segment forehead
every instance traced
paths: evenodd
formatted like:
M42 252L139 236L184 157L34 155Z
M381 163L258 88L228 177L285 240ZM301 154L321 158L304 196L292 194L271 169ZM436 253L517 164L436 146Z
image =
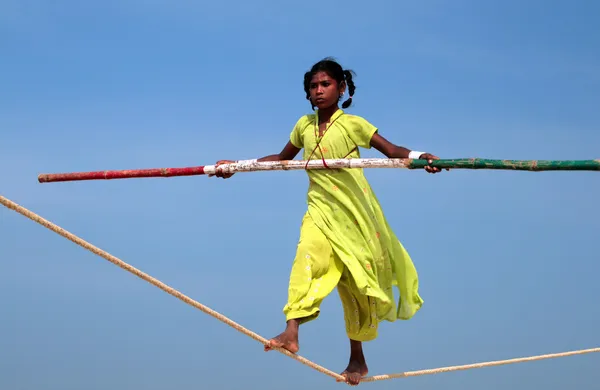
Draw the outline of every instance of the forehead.
M328 82L332 82L336 81L331 77L330 78L329 74L323 71L319 71L313 75L312 80L311 78L311 83L321 83L326 81Z

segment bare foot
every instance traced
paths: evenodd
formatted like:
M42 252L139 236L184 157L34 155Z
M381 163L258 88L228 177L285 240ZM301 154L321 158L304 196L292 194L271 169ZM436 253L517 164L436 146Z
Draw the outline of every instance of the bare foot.
M298 321L294 320L290 320L287 324L285 331L273 338L269 340L269 345L265 345L264 348L265 352L272 350L273 347L285 349L292 353L297 353L299 350L298 334L298 330L299 326Z
M359 384L362 378L368 374L368 368L365 361L360 362L355 360L351 360L348 365L346 370L340 374L346 378L346 383L354 386Z
M355 386L359 384L362 378L368 374L368 369L364 355L362 349L362 343L354 340L350 340L351 344L351 354L348 366L341 375L346 378L346 382L350 385ZM336 380L339 382L342 380Z

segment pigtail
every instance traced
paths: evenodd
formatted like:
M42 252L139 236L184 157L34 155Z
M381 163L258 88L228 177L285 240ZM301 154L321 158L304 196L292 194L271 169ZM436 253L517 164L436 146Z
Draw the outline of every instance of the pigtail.
M349 96L349 98L342 104L342 108L347 108L352 104L352 100L355 90L355 85L353 79L353 72L350 70L344 70L343 72L345 81L348 88Z

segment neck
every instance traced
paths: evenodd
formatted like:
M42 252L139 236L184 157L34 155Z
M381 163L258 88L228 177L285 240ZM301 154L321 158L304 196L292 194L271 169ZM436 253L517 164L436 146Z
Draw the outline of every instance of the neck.
M318 112L319 119L319 123L328 122L334 113L339 109L337 105L331 105L333 106L324 109L320 109Z

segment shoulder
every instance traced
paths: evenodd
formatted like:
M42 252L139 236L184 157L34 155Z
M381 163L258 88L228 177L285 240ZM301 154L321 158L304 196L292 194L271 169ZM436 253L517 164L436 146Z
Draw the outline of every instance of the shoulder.
M310 126L315 124L316 118L316 114L308 114L300 117L294 126L292 131L290 135L290 140L292 144L298 148L302 148L304 144L304 139L306 131Z
M302 135L306 129L315 124L316 120L316 115L314 114L307 114L302 116L296 121L296 122L293 129L293 132Z
M352 114L345 114L339 119L341 119L346 123L350 125L361 126L372 126L372 125L368 120L361 116Z
M307 114L300 117L297 121L294 127L297 128L302 129L306 127L315 123L316 119L316 115L314 113L312 114Z
M347 129L351 131L371 133L377 130L376 126L375 126L370 122L362 116L349 114L346 114L339 118L342 119L342 125Z
M366 148L370 148L370 143L372 136L379 130L362 116L347 114L342 116L343 120L341 124L345 129L348 135L356 145Z

